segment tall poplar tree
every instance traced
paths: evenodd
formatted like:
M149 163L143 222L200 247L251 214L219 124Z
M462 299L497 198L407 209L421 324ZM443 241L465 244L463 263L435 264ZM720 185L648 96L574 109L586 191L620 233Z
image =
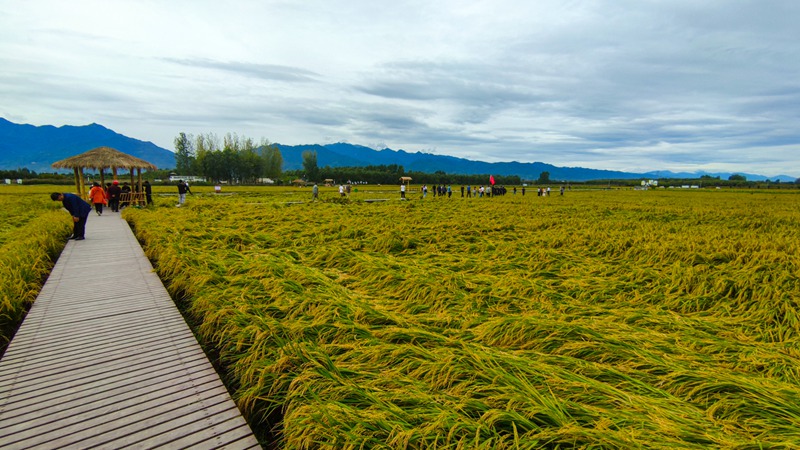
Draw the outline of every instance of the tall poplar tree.
M319 172L317 161L317 151L307 150L302 152L303 168L308 179L307 181L314 181L318 180Z
M281 177L283 166L283 158L279 148L276 146L265 143L260 147L261 155L264 161L264 165L263 176L276 180Z
M194 175L194 166L195 153L191 135L182 132L174 139L175 151L175 168L177 173L181 175Z

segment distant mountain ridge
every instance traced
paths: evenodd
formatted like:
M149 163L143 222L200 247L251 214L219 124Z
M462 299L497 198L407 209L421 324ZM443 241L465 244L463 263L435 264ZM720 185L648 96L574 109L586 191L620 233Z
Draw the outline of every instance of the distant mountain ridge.
M392 150L387 148L378 150L363 146L345 143L337 143L323 145L315 144L294 146L277 144L284 158L284 170L302 170L302 153L307 150L317 151L317 163L321 167L357 166L391 164L402 165L406 171L433 173L437 171L458 174L477 174L516 175L525 180L536 180L544 170L549 172L549 178L554 181L586 181L604 179L653 179L664 178L695 179L706 175L726 180L732 173L683 172L655 171L640 173L592 169L577 167L561 167L541 162L526 163L516 162L502 162L492 163L467 159L444 155L436 155L422 152L410 153L403 150ZM759 174L739 173L752 181L761 181L769 178ZM793 182L796 178L786 175L768 179L778 179L782 182Z
M598 179L637 179L647 176L642 174L617 171L590 169L575 167L560 167L540 162L529 163L511 162L492 163L465 159L446 155L437 155L420 152L411 153L406 151L389 149L375 150L368 147L344 143L322 145L299 145L295 146L276 144L281 151L284 161L284 168L288 170L302 169L302 153L307 150L317 151L317 163L321 167L358 166L392 164L402 165L406 171L432 173L438 171L456 174L472 174L517 175L524 179L537 179L543 171L549 172L551 181L584 181Z
M67 126L55 127L50 125L38 126L23 124L15 124L0 117L0 169L10 170L24 168L40 173L53 172L52 163L87 151L100 146L108 146L151 163L162 169L175 167L174 153L151 143L127 137L95 123L83 126Z
M465 159L452 156L400 150L385 149L377 150L364 146L346 143L293 145L274 144L281 150L284 161L284 170L302 170L302 153L306 150L316 150L318 165L334 167L399 164L407 171L432 173L438 171L453 174L477 174L516 175L525 180L536 180L542 172L548 172L552 181L583 181L608 179L698 178L705 175L727 179L731 173L678 173L666 171L656 171L641 173L592 169L577 167L560 167L541 162L526 163L516 162L502 162L492 163ZM53 172L52 163L84 152L100 146L108 146L152 163L161 169L175 168L174 153L152 143L127 137L95 123L83 126L37 126L13 123L0 117L0 169L12 169L25 168L38 172ZM757 181L768 179L762 175L741 173L749 180ZM783 175L769 179L778 179L782 182L793 182L796 178Z

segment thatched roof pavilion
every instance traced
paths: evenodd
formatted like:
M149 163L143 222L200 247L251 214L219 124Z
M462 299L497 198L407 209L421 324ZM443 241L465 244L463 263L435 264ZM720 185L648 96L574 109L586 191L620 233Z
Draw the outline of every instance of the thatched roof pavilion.
M129 170L131 177L131 185L138 185L138 192L142 192L141 170L144 169L154 170L158 168L155 165L139 158L124 153L110 147L102 146L88 151L84 153L53 163L51 167L58 168L71 168L74 170L76 186L79 195L85 198L85 188L81 174L84 168L95 169L100 171L101 184L105 185L104 172L105 167L112 169L113 179L117 180L117 169L120 168ZM134 178L134 169L138 169L138 184Z

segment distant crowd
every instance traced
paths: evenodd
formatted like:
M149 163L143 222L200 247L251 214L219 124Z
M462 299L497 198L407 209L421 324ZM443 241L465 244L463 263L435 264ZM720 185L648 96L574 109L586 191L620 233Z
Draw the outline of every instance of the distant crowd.
M460 196L468 198L475 197L482 197L503 196L508 193L508 189L504 186L480 185L482 186L462 185L460 188ZM430 188L425 184L420 188L423 198L427 197L429 190L434 197L452 197L453 190L451 185L435 185ZM537 196L549 196L551 192L551 187L541 187L537 189ZM405 198L405 185L401 185L401 198ZM526 186L521 186L521 195L526 195ZM511 191L514 196L518 193L516 185ZM565 188L561 185L559 194L563 196Z
M504 196L509 193L509 189L501 185L483 185L479 186L467 185L461 185L459 188L461 198ZM442 184L430 186L424 184L418 189L423 198L427 198L429 192L435 197L444 197L451 198L453 195L453 189L452 185L446 184ZM344 198L350 195L351 191L351 184L339 184L338 189L339 195ZM540 187L535 189L538 196L543 197L551 195L551 187ZM405 184L400 184L400 199L407 199L406 195L411 186ZM315 183L312 188L312 199L316 201L319 197L319 187ZM520 191L522 196L526 196L526 186L521 186ZM517 195L518 189L515 185L510 191L512 195ZM559 192L562 197L565 191L565 186L560 186Z

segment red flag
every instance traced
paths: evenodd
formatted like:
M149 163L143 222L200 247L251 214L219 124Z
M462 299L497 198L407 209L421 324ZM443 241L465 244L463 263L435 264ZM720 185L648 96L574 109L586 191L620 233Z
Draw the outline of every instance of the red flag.
M490 183L492 186L495 185L495 180L493 176L494 175L490 175Z

